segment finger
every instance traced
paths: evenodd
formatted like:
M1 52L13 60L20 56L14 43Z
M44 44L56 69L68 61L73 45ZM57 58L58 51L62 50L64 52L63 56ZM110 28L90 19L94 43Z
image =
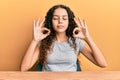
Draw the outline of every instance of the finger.
M83 18L84 27L88 28L87 27L87 25L85 20Z
M79 28L76 28L73 30L73 34L76 35L79 33Z
M80 18L78 16L78 20L81 26L82 26L82 23Z
M50 29L43 27L45 28L41 28L44 30L48 30Z
M78 36L77 34L73 33L73 36L74 38Z
M49 29L47 35L49 35L51 31Z
M34 21L34 32L37 30L39 30L39 28L37 24L39 23L36 23L35 19Z
M73 36L75 34L76 28L74 28L73 32Z
M74 20L78 27L81 27L81 25L75 17Z
M42 27L43 23L44 25L45 19L44 17L40 24L40 27Z
M51 32L48 28L47 30L47 33L45 34L46 36L50 35L50 31Z
M38 18L36 25L36 27L39 27L40 22L40 18Z
M78 17L78 20L81 26L85 26L84 25L81 19Z
M46 33L50 32L50 30L46 28L42 28L42 33L44 34L48 34Z
M35 19L33 22L33 26L35 27L36 26L35 23Z
M33 21L34 23L34 28L33 29L35 35L35 28L36 28L35 24L35 20Z
M87 30L88 33L88 29L87 24L85 20L83 20L84 24L84 30Z

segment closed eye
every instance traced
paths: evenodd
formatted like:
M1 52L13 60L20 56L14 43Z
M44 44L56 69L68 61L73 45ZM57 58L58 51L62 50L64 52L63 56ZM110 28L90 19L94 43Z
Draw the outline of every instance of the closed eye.
M53 20L58 20L58 18L53 18Z
M63 20L68 20L68 18L63 18Z

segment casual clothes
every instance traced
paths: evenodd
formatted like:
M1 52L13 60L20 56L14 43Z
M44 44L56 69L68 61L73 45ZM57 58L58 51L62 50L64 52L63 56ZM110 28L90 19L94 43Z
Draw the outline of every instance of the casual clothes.
M76 38L75 43L76 41L76 46L77 46L75 51L73 44L72 43L71 37L68 42L61 42L63 43L55 41L53 44L53 48L50 53L50 55L49 53L47 59L47 63L44 67L43 70L46 71L77 71L77 66L76 62L77 60L77 56L81 51L84 45L84 44L80 39Z

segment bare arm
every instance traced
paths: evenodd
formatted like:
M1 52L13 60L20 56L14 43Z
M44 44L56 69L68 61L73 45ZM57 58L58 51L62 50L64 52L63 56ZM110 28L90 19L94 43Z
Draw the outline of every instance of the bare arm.
M42 27L45 20L44 18L43 20L40 24L40 20L39 18L37 22L34 21L34 38L31 43L27 51L26 52L21 65L21 71L26 71L30 69L35 63L38 59L39 57L39 53L40 55L39 50L39 45L38 47L39 42L49 35L50 34L50 30L46 28L44 28ZM46 31L48 32L44 34L43 32Z
M28 52L26 52L21 65L21 71L26 71L30 69L35 63L38 59L39 51L37 44L38 43L33 40L30 45L27 51Z
M86 57L92 62L98 66L102 67L106 67L107 65L107 63L101 51L95 43L91 38L90 36L86 41L89 46L89 47L86 46L86 44L82 50L82 54Z
M102 67L106 67L107 65L107 63L104 56L103 55L101 51L92 39L88 32L87 25L85 21L83 20L82 22L78 17L78 21L76 18L74 19L78 27L75 28L73 32L73 36L76 37L77 37L84 40L88 45L90 47L88 47L85 45L82 50L82 54L95 64L98 66ZM75 34L76 30L78 32L79 33Z

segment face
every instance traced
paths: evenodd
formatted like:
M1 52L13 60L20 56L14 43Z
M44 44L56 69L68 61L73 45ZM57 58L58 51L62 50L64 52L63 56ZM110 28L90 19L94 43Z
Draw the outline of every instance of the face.
M69 21L68 16L68 15L66 10L62 8L59 8L55 10L53 14L52 20L53 28L56 32L57 33L65 33L68 27L68 21L69 23L68 19Z

